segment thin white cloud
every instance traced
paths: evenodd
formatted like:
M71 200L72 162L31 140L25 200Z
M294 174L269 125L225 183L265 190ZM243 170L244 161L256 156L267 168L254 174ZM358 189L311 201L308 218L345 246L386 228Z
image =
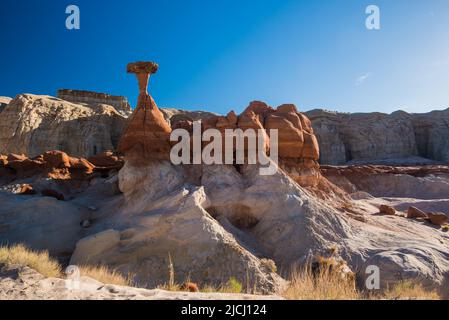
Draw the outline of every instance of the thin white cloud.
M360 76L356 79L355 86L359 86L363 84L366 80L372 76L372 73L370 72L367 73Z

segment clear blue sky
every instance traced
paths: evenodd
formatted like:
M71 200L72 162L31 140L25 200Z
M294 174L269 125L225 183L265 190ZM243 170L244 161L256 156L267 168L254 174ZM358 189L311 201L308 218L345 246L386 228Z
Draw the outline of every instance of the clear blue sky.
M252 100L263 100L274 106L284 103L294 103L302 110L318 108L352 112L378 111L389 112L400 109L412 112L421 112L449 107L449 0L396 0L392 1L336 0L309 1L251 0L163 0L158 1L2 0L0 4L0 95L12 96L23 92L55 95L58 88L86 89L126 96L135 104L137 87L134 77L125 73L126 63L137 60L153 60L160 64L159 72L150 80L150 91L160 106L191 109L202 109L223 113L231 109L240 111ZM370 31L365 28L365 7L370 4L379 5L381 12L381 31ZM81 11L81 30L70 31L65 28L65 7L70 4L77 4Z

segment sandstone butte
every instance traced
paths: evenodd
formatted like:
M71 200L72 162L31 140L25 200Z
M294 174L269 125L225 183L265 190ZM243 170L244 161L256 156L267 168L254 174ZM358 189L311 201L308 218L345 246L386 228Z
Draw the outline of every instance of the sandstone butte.
M217 129L223 133L227 129L265 129L264 143L265 151L269 152L269 137L270 129L278 129L278 152L281 166L299 183L304 186L316 186L319 182L320 175L318 162L319 156L319 147L310 120L303 114L298 111L294 104L284 104L275 109L260 101L253 101L238 117L233 110L225 116L211 116L203 120L202 131L212 128ZM155 62L137 62L128 64L127 71L136 74L139 86L139 94L137 106L132 115L118 146L118 152L123 153L126 159L134 165L144 164L149 159L168 160L171 146L170 135L172 129L183 128L192 133L193 122L188 119L181 119L177 121L172 121L171 125L164 119L164 115L157 106L154 100L148 93L147 87L150 75L156 73L158 66ZM245 145L245 150L249 146Z

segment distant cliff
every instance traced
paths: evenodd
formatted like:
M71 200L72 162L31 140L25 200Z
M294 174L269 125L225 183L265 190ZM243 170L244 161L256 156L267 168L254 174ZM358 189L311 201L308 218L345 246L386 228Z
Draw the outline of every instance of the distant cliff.
M126 123L126 118L110 105L100 104L76 104L49 96L23 94L15 97L0 113L0 154L17 153L23 153L31 157L37 156L48 150L61 150L77 156L88 157L109 149L114 149L117 144Z
M57 97L61 99L75 103L98 104L104 104L112 106L119 112L123 112L126 114L131 112L131 108L129 103L126 97L120 96L115 96L104 93L99 93L91 91L79 90L63 89L59 89L57 95Z
M64 90L59 92L60 99L48 96L26 95L19 95L14 99L0 97L0 153L24 153L30 156L37 155L52 149L58 149L77 156L88 157L108 149L113 149L117 147L118 140L127 124L127 118L130 113L126 98L83 91L71 91ZM443 162L449 162L449 109L420 114L410 114L399 110L391 114L377 113L337 113L318 109L303 113L312 121L313 129L319 143L321 164L344 164L348 162L371 162L388 159L423 158ZM204 111L188 111L173 109L161 109L166 120L171 124L184 120L208 119L215 114Z
M391 114L377 113L356 113L350 114L333 112L321 110L313 110L305 113L312 122L313 128L319 142L321 155L320 164L342 164L352 161L364 161L368 162L381 159L394 159L416 157L420 157L443 162L449 162L449 109L441 111L436 111L420 114L411 114L401 111L397 111Z

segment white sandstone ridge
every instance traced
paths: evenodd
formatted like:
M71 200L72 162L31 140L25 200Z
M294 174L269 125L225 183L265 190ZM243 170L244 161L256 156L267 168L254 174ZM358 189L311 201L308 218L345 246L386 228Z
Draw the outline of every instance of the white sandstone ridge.
M272 176L259 176L257 166L245 166L238 171L230 165L184 167L175 166L165 161L153 161L144 166L134 167L126 163L119 173L119 186L123 194L122 204L116 207L116 212L87 237L79 241L71 260L71 264L102 263L126 273L132 271L139 285L152 286L166 282L170 255L173 263L177 281L181 283L187 279L200 284L216 284L233 277L260 293L279 292L285 283L280 276L294 264L303 264L317 254L324 254L335 247L342 258L364 279L366 266L377 265L380 269L382 287L408 279L422 283L426 287L438 288L447 295L449 271L449 236L440 230L419 222L403 218L374 215L383 201L368 197L353 201L345 208L336 209L329 199L326 204L301 187L281 171ZM277 270L273 265L269 260L274 260Z
M326 255L330 249L338 252L360 278L359 285L363 288L366 267L372 265L379 266L382 286L405 280L417 281L430 288L437 288L447 295L449 270L449 234L440 228L427 222L396 215L378 215L380 204L388 204L403 212L412 206L428 212L442 212L448 214L447 175L429 171L434 177L421 172L416 179L404 172L383 177L382 166L379 174L359 171L342 175L348 180L332 178L343 187L356 188L354 194L340 198L328 193L319 199L311 191L301 187L281 170L273 176L260 176L258 166L243 166L239 167L220 165L173 166L170 162L153 160L134 167L128 161L118 174L113 170L107 175L92 174L83 180L69 179L50 179L40 174L5 182L0 189L0 244L23 243L32 249L47 250L62 263L105 265L120 272L125 276L130 275L138 287L152 288L169 283L171 259L175 283L183 284L187 279L202 287L210 285L217 287L233 277L243 284L245 292L270 293L281 291L285 284L284 277L295 263L302 265L316 255ZM366 188L380 197L387 195L400 197L408 194L388 193L388 185L408 193L400 184L412 181L417 186L414 195L422 199L398 198L376 198L362 191ZM40 193L30 194L14 194L24 184L32 185L35 190L51 189L64 195L64 201ZM428 187L424 195L420 190L423 179ZM363 173L371 174L373 181L362 177Z
M412 157L421 157L414 159L415 164L428 162L427 159L449 163L449 109L419 114L410 114L403 111L397 111L390 114L378 113L340 113L316 109L305 113L311 121L320 146L320 163L337 165L349 162L362 162L371 163L381 159L388 164L388 158L397 163L401 163L400 159L405 159L403 164L410 164Z

